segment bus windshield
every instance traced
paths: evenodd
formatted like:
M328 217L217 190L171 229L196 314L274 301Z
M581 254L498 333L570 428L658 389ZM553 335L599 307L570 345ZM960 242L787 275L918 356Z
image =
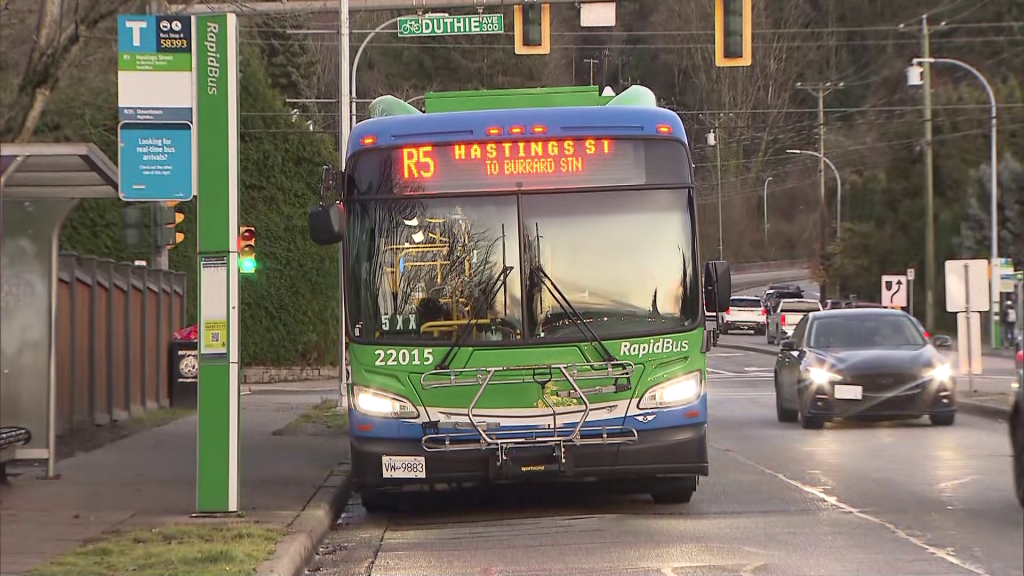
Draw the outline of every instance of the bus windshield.
M395 156L371 152L351 165L348 211L347 298L349 325L356 340L438 344L452 341L465 327L474 346L508 344L532 340L577 342L587 339L572 318L577 312L600 339L671 333L694 328L700 316L699 274L697 269L692 190L680 184L641 190L595 190L563 189L559 192L456 195L401 192L402 184L381 167ZM679 163L669 164L655 177L664 180L679 171ZM562 295L570 304L568 311L560 302Z

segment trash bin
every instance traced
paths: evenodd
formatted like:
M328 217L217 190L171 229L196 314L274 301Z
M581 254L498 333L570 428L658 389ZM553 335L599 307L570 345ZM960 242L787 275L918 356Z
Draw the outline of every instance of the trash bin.
M199 366L197 340L171 340L168 347L169 390L168 395L172 407L176 408L191 409L197 409L197 393L198 371Z

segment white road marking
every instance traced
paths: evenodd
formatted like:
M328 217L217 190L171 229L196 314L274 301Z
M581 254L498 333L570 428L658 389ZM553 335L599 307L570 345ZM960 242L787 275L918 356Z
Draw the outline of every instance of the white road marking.
M941 488L947 488L976 479L979 476L971 476L957 480L950 481L938 484L937 486Z
M739 353L710 353L709 352L708 357L729 357L742 356L745 354Z
M859 518L872 522L886 528L896 536L921 548L935 556L956 566L981 576L991 576L983 569L975 566L954 556L953 551L940 549L931 545L919 538L911 535L890 522L866 513L841 501L837 497L829 495L818 489L789 478L783 474L769 469L741 456L732 451L711 443L712 447L727 453L735 458L806 492L811 494L832 505Z
M707 370L712 373L724 375L729 376L740 376L740 374L738 374L722 370L720 370L708 367Z
M739 398L762 397L775 397L775 392L757 392L741 393L737 392L723 393L709 392L709 398L717 399L722 398Z

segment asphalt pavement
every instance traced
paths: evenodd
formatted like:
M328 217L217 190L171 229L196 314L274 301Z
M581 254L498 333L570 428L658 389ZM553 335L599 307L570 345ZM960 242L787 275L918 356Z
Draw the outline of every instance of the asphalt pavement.
M771 355L719 348L710 353L709 395L711 476L703 480L690 504L655 506L648 496L617 493L618 485L531 485L489 490L410 495L393 514L366 514L355 495L308 571L319 576L510 575L787 575L1015 575L1024 574L1024 514L1013 496L1008 432L1004 423L960 413L953 427L931 427L926 419L904 423L854 424L837 423L815 431L777 422L774 411Z

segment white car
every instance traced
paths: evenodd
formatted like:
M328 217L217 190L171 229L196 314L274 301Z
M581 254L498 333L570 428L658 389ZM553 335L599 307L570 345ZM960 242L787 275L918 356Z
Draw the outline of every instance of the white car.
M754 335L761 335L766 333L766 311L759 298L750 296L735 296L730 299L729 307L723 316L722 330L724 334L732 331L745 330L753 331Z
M773 313L769 316L766 334L767 344L777 344L790 337L800 320L809 313L821 311L822 307L819 301L811 299L782 299L777 305Z

